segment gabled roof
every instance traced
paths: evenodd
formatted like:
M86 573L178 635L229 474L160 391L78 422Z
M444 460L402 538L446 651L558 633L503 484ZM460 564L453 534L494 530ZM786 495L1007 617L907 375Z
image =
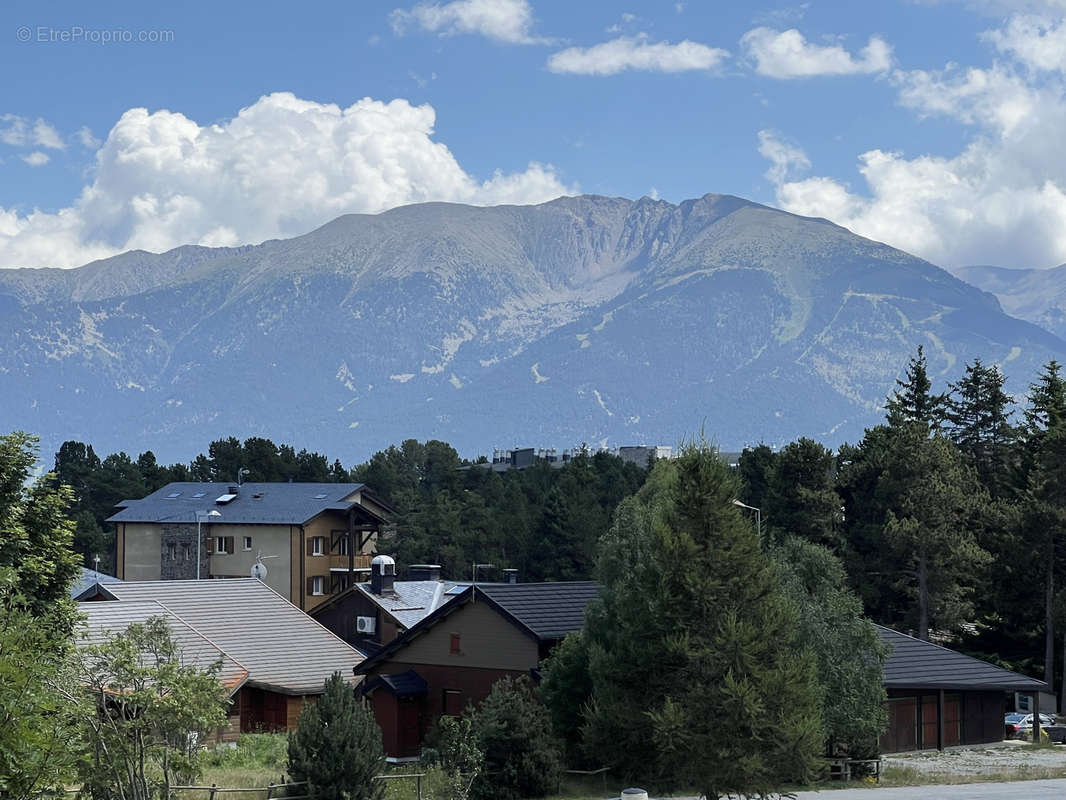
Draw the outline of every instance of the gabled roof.
M361 673L384 661L442 620L474 600L485 603L525 634L538 643L560 639L583 626L585 609L589 601L599 593L601 586L594 582L547 582L522 584L479 584L466 586L450 601L446 602L362 663L356 670Z
M70 594L71 598L75 599L89 588L97 584L102 584L121 583L120 579L88 568L82 567L79 576L72 585L70 589Z
M163 617L167 622L173 641L179 649L181 664L204 670L221 661L219 680L232 694L245 682L249 674L246 668L186 622L156 601L135 602L95 602L82 604L78 610L87 617L81 624L79 643L86 646L103 644L115 636L124 632L133 624L142 624L152 617Z
M881 626L877 626L883 642L891 649L884 666L884 684L886 688L926 688L964 690L1047 691L1048 687L1045 682L1012 672L938 645L915 638Z
M133 601L155 601L190 625L247 668L249 685L291 695L320 694L327 678L338 670L346 680L352 681L353 669L363 661L364 656L256 578L127 582L100 587L102 596L114 598L118 603L99 602L95 605L119 605Z
M356 493L366 491L365 485L358 483L244 483L235 496L223 503L216 502L220 497L231 496L229 483L178 482L171 483L139 500L125 500L119 504L120 510L108 518L107 522L153 522L196 523L198 511L218 511L222 516L209 519L213 525L232 524L303 524L326 511L345 512L354 507L358 508L360 514L376 521L385 521L350 498Z
M453 597L447 593L460 584L452 581L395 581L393 585L393 593L380 595L371 592L371 583L358 583L317 606L309 612L314 617L337 604L350 595L358 593L379 607L402 627L408 630Z

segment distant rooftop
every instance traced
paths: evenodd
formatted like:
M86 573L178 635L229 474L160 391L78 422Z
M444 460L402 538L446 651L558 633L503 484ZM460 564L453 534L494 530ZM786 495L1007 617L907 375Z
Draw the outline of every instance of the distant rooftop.
M367 489L362 483L301 483L275 482L245 483L238 488L228 483L177 482L169 484L141 499L125 500L118 504L119 511L108 518L107 522L158 522L195 523L200 511L218 511L221 516L204 520L217 524L303 524L325 511L345 511L357 504L350 498L354 494Z
M121 583L120 579L95 570L82 567L80 574L70 589L70 594L71 598L76 598L86 590L96 584L104 584Z

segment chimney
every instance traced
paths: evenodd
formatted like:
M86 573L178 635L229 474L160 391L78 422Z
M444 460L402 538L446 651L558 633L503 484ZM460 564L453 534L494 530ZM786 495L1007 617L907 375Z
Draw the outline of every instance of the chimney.
M395 561L388 555L376 555L371 562L371 592L379 596L394 593L395 569Z
M441 576L441 566L437 564L411 564L408 568L408 579L414 581L439 581Z
M227 488L227 493L236 495L239 494L240 489L240 485L229 485Z
M518 584L518 570L514 568L507 568L502 570L504 578L504 582L508 584Z

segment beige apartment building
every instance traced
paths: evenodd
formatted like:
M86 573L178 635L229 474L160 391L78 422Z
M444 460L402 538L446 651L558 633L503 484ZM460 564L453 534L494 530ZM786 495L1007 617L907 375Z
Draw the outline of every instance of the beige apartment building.
M301 609L308 610L366 577L379 535L392 509L360 483L214 483L174 482L139 500L124 500L109 520L116 529L116 577L126 581L178 580L257 577Z

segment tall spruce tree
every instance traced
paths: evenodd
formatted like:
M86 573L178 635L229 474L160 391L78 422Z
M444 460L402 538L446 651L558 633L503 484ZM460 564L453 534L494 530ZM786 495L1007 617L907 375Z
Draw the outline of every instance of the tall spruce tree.
M910 359L904 380L896 380L897 388L886 402L887 417L889 425L897 427L907 424L918 424L923 426L930 434L940 429L944 419L947 394L932 394L931 389L932 385L927 372L927 360L924 354L923 346L919 345L916 356Z
M835 463L834 454L819 443L807 438L802 438L785 446L777 455L770 473L769 488L763 509L768 527L774 540L779 542L790 535L798 536L808 541L829 547L839 553L843 545L840 534L841 500L833 485Z
M1066 513L1066 492L1063 488L1062 460L1066 455L1066 382L1056 360L1050 360L1034 385L1030 385L1029 402L1025 410L1019 457L1021 498L1025 506L1023 521L1026 542L1031 551L1039 555L1044 574L1044 588L1045 680L1050 684L1054 676L1054 610L1055 588L1064 532L1062 520Z
M309 795L316 800L380 800L384 797L385 783L373 780L384 768L381 732L371 711L356 700L353 688L337 672L325 681L324 692L315 703L305 705L298 718L296 729L290 735L288 749L288 764L290 775L297 781L306 781Z
M769 556L762 551L754 528L733 505L739 483L712 448L700 443L686 447L676 462L657 462L644 488L623 504L603 545L599 572L605 591L590 611L584 632L590 643L591 708L586 729L588 743L604 762L632 776L651 777L661 785L692 784L709 799L725 796L761 797L787 782L804 782L812 776L824 743L819 714L820 694L813 654L796 646L797 613L783 592ZM634 709L633 697L641 697L646 714Z
M958 382L951 384L946 413L949 437L966 457L993 498L1000 498L1010 491L1011 451L1016 435L1010 420L1013 398L1004 391L1005 378L997 366L985 366L979 358L966 366L965 374Z

